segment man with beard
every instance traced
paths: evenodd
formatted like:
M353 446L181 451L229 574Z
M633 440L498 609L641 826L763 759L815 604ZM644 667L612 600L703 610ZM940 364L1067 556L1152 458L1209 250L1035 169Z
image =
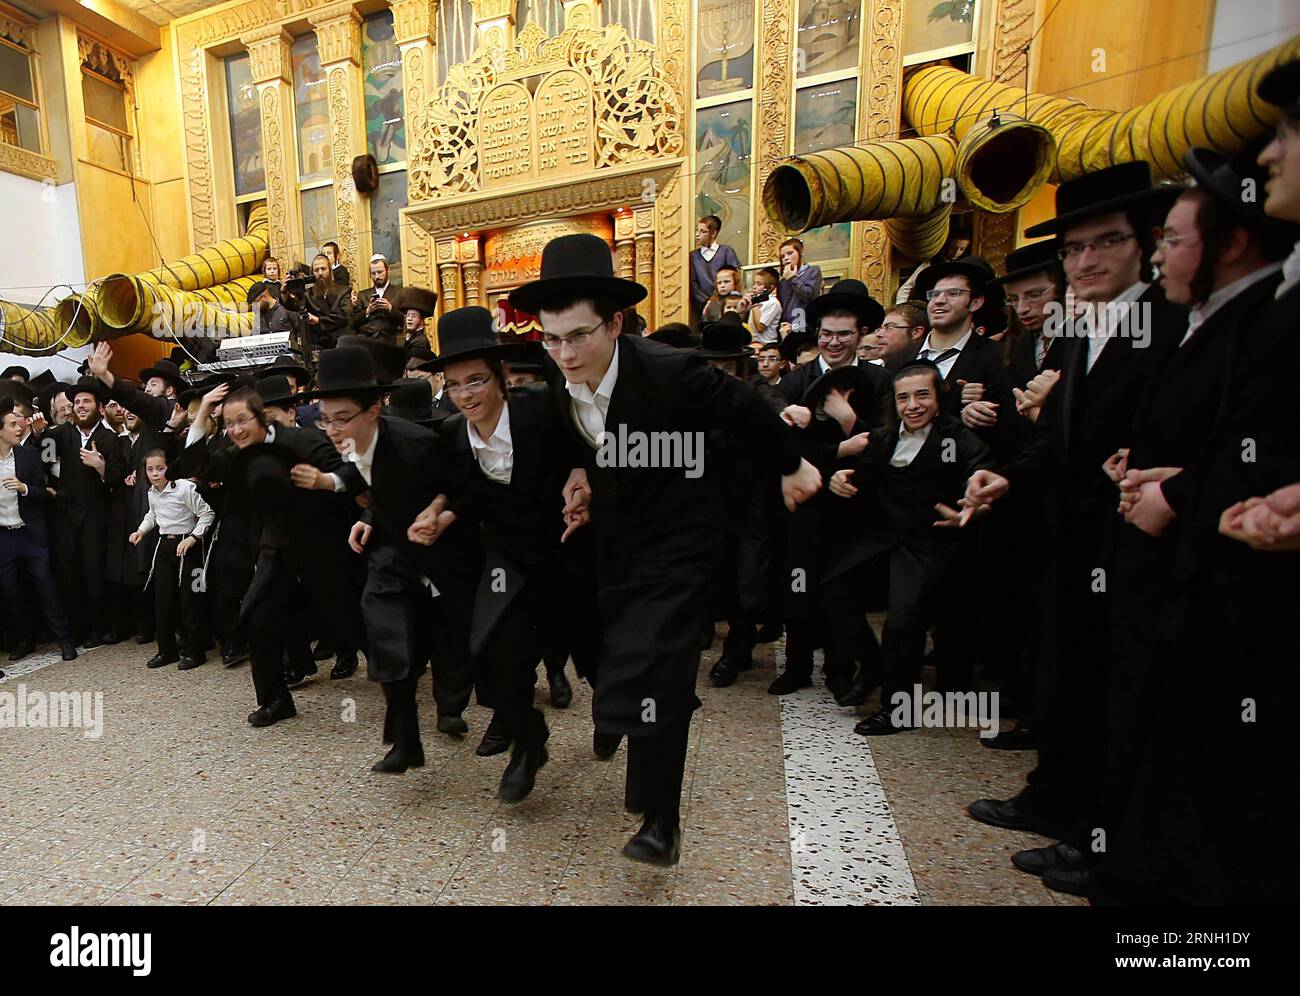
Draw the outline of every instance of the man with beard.
M307 333L307 349L318 351L334 347L338 336L349 332L351 323L350 290L346 285L336 284L333 279L329 257L322 253L313 258L312 271L314 282L306 289L305 298Z
M43 458L59 461L60 475L55 505L54 560L72 619L72 630L83 647L101 646L108 621L105 600L105 560L111 490L126 477L125 455L116 435L102 421L102 405L108 401L108 391L98 379L82 377L73 390L73 421L44 431L41 441L53 440L53 447L43 448Z
M375 254L369 261L369 271L373 286L360 292L352 318L353 328L357 334L379 339L396 344L400 340L404 324L404 317L398 307L398 299L402 285L391 280L387 261L382 254Z

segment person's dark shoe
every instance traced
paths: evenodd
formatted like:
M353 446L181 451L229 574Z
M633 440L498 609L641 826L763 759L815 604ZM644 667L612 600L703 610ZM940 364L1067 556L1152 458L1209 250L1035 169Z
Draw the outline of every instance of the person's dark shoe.
M524 749L517 748L513 753L510 761L502 777L498 793L501 800L508 803L519 802L534 790L537 771L548 762L548 754L544 745L534 748Z
M414 747L393 746L383 758L372 766L372 772L379 773L403 773L410 768L416 768L425 766L425 757L421 743L417 743Z
M611 759L617 752L623 738L621 734L605 734L598 732L593 732L593 751L598 759L603 761Z
M701 651L708 650L712 645L716 637L716 628L714 622L709 622L706 627L701 630L699 647Z
M146 668L154 669L180 662L179 654L165 654L160 652L154 655L146 661Z
M346 656L342 655L337 657L329 675L330 680L343 680L351 677L357 670L359 665L358 656L354 653Z
M110 631L110 632L103 634L102 641L104 645L115 645L120 643L123 641L123 637L115 632Z
M980 738L983 746L992 749L1017 751L1037 749L1039 743L1037 732L1029 727L1018 727L1002 732L991 738Z
M465 736L469 731L468 725L461 716L438 714L436 722L436 728L438 732L448 735L458 737Z
M968 808L969 815L978 821L1004 829L1033 832L1059 840L1066 835L1067 829L1063 824L1034 812L1016 798L1005 800L984 799L973 802Z
M87 634L85 638L80 642L83 649L92 649L104 645L104 641L102 635L97 632L92 632Z
M285 670L285 685L291 689L300 686L318 673L318 669L313 661L310 665L291 666Z
M556 709L565 709L571 705L573 697L572 687L562 668L555 671L547 671L550 702Z
M768 690L769 694L780 695L790 694L812 686L811 676L787 669L770 684Z
M63 661L71 661L77 659L78 654L74 643L70 640L65 640L60 642L61 657Z
M261 707L248 715L248 722L255 727L266 727L280 721L298 715L291 696L287 695L265 706Z
M679 863L681 848L681 833L679 821L653 814L647 814L641 828L623 848L622 854L630 859L661 866L671 866Z
M784 633L784 628L782 624L776 623L765 623L758 628L757 633L757 643L762 644L775 642L781 638Z
M504 735L496 724L495 714L493 720L489 722L488 726L475 752L476 756L483 757L494 756L504 752L510 748L511 744L510 738Z
M717 662L710 671L709 676L711 684L715 687L728 687L734 683L738 675L739 670L742 670L734 660L724 655Z
M1094 877L1093 867L1088 867L1054 868L1043 873L1042 878L1043 883L1048 889L1090 899L1093 891Z
M155 638L154 634L151 632L145 632L134 635L134 642L138 645L147 645L154 642Z
M833 672L825 675L825 684L832 697L837 699L849 689L853 682L853 677L851 673Z
M881 709L856 724L853 731L858 735L871 736L890 735L909 731L913 729L909 724L895 724L890 710Z
M20 661L35 651L35 644L31 643L27 643L18 647L8 655L8 661L12 663Z
M1022 850L1012 855L1011 862L1017 869L1029 874L1039 876L1052 869L1080 868L1087 867L1090 863L1088 855L1064 841L1049 846Z
M180 660L178 664L178 670L183 671L191 670L201 666L206 663L206 656L202 655L195 656L193 655L187 655Z
M858 668L852 683L835 696L836 703L843 707L856 707L864 704L879 685L880 681L876 669L864 664Z
M319 640L312 652L312 658L318 662L326 660L335 655L333 648L326 640Z
M234 667L250 659L250 652L248 646L240 646L230 648L222 654L222 662L225 667Z

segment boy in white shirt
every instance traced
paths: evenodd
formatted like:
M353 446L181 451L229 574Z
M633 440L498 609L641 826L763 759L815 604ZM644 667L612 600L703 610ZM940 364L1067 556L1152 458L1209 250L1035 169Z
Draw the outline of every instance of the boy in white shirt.
M195 668L206 662L202 630L204 585L201 539L214 522L215 514L190 480L168 481L166 455L160 448L146 454L146 473L151 486L148 493L149 510L129 540L135 546L156 527L160 535L149 576L154 588L158 652L146 662L150 669L178 662L179 671ZM181 640L177 645L177 625L179 621Z

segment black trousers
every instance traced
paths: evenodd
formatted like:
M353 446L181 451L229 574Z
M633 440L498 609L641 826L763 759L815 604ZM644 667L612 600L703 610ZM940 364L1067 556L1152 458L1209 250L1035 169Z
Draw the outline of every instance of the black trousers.
M88 515L77 524L68 515L55 515L56 522L51 534L53 562L59 587L64 594L71 627L79 638L92 632L102 634L106 628L105 581L107 519L105 515Z
M475 664L469 648L475 591L472 586L459 584L439 585L440 594L432 600L434 620L437 636L431 663L432 679L432 691L439 715L460 716L467 707L474 689Z
M294 615L294 607L305 599L306 593L291 570L286 565L277 564L269 582L255 603L248 610L244 621L248 631L252 673L258 705L263 706L289 696L284 667L284 654L290 635L286 622Z
M753 651L757 643L758 612L737 607L728 614L728 631L723 642L723 656L739 662L751 660Z
M196 544L181 558L176 557L177 547L184 536L160 536L151 581L154 598L155 630L159 653L170 657L178 653L199 658L204 656L203 624L204 598L203 586L196 573L202 569L202 544ZM178 631L180 636L179 647L177 640Z
M384 743L391 743L400 748L414 750L421 747L416 692L419 676L413 674L405 678L381 683L386 705L384 728Z
M20 646L33 640L30 621L22 610L24 604L19 582L19 564L24 565L27 575L35 589L47 621L55 638L61 641L70 638L69 624L58 588L53 577L48 548L38 543L27 527L16 529L0 528L0 590L9 609L10 622Z
M517 749L535 749L545 742L549 733L542 712L533 705L538 645L549 642L545 639L547 605L526 589L511 602L493 628L479 656L477 682L479 702L494 710L493 724L501 735L510 739Z
M665 815L672 821L680 818L680 802L688 742L689 722L663 730L658 736L629 736L627 771L625 791L625 806L629 811L648 815Z

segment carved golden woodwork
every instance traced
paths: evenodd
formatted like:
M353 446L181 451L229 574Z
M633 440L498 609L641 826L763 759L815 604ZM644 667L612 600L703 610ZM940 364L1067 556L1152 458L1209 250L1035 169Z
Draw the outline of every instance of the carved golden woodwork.
M443 313L462 306L462 292L460 272L456 259L457 247L455 238L440 238L435 241L435 251L441 284L439 303Z
M633 212L633 223L635 251L636 280L649 291L644 303L638 309L653 329L656 304L655 253L656 236L654 211L649 209L640 209Z
M56 181L58 177L58 164L54 159L7 143L0 143L0 170L38 180Z
M542 251L547 243L561 236L575 234L592 234L609 241L615 234L608 215L601 214L555 221L533 222L494 231L487 236L484 247L487 264L484 281L486 290L491 293L510 289L538 278Z
M350 61L359 66L362 58L360 29L362 18L349 2L331 5L313 12L308 19L317 38L319 58L322 67L341 61Z
M240 41L248 51L250 59L250 70L252 81L257 84L279 81L292 83L292 36L278 24L240 36Z
M32 57L33 78L41 119L40 129L42 149L48 150L49 146L45 118L46 113L40 68L40 55L37 43L38 25L7 5L0 4L0 34L27 51ZM6 142L0 142L0 170L33 179L54 181L58 179L58 163L50 156Z
M779 162L791 154L793 105L791 95L792 55L795 30L794 20L795 8L790 0L762 0L762 21L757 73L757 126L755 130L754 157L757 168L757 189L761 191L769 175ZM755 258L764 261L777 260L779 244L787 234L779 231L763 210L754 212L756 225Z
M401 52L405 114L409 123L423 115L431 88L430 70L435 64L433 39L436 31L436 3L432 0L397 0L392 4L395 38ZM402 226L403 282L410 286L433 287L437 286L437 274L432 271L430 261L431 249L430 238L427 232L403 218ZM421 131L413 127L407 127L408 161L420 160L426 154L419 142ZM410 184L408 171L408 203L414 200L409 190Z
M301 229L293 149L289 144L296 133L292 88L291 35L277 25L243 35L240 40L248 50L253 81L257 88L262 140L262 157L265 174L271 255L293 258L293 251L300 238Z
M343 264L353 273L361 273L362 261L368 259L370 240L365 233L369 225L360 223L366 216L364 205L352 179L351 164L354 158L366 152L364 99L361 69L361 17L348 3L336 4L315 13L309 19L317 36L321 67L327 77L327 102L331 141L337 240Z

